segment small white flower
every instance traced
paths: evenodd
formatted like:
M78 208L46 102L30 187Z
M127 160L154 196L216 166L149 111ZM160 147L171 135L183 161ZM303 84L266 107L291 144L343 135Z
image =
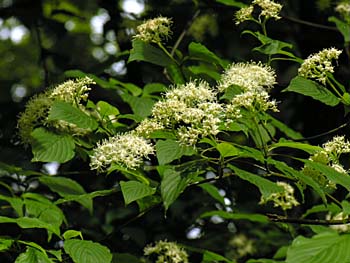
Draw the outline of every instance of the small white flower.
M156 18L147 20L142 24L137 27L138 34L134 36L135 39L139 39L145 42L150 42L159 43L163 41L161 40L166 40L171 36L172 32L170 28L172 24L172 23L171 19L164 17L161 16Z
M143 138L136 135L136 134L127 133L108 138L108 139L97 144L97 147L93 151L93 153L90 157L90 165L91 169L95 169L100 171L104 171L108 169L112 164L116 164L124 166L130 169L134 169L140 166L143 162L143 158L147 158L149 155L154 153L154 147L150 144Z
M283 6L271 0L255 0L251 3L254 5L258 5L261 9L261 12L259 16L259 17L263 16L267 18L273 18L277 20L281 18L279 15L280 12Z
M236 95L232 100L231 103L232 104L236 106L243 107L251 111L255 111L255 110L259 111L264 112L268 110L271 110L275 112L278 112L277 104L275 100L270 100L270 96L269 95L266 91L262 90L258 91L259 90L253 90L251 91L247 91L241 94Z
M144 255L147 256L154 254L156 254L158 259L154 262L161 263L188 263L188 255L185 250L174 242L162 241L157 241L154 246L150 245L146 246L144 249Z
M254 6L250 6L242 8L235 13L235 24L237 25L245 21L249 20L253 18L252 15L254 8Z
M343 153L350 153L350 142L346 140L345 141L345 136L336 136L330 141L326 142L323 146L324 150L328 153L333 153L337 155L339 155Z
M325 85L327 78L327 73L334 73L334 68L332 64L332 59L337 59L342 52L343 51L332 48L328 48L321 51L315 54L310 55L302 64L298 70L298 75L310 79L314 79Z
M350 21L350 3L347 1L345 1L340 3L336 6L335 10L343 17L348 21Z

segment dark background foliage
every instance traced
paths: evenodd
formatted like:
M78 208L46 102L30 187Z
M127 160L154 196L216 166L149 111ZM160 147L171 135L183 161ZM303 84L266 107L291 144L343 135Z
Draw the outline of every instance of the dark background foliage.
M41 164L31 164L31 151L19 143L16 128L17 115L22 111L27 100L34 94L63 81L67 70L78 69L107 79L111 76L122 81L133 83L141 87L150 82L162 82L169 84L159 67L145 63L127 62L132 36L136 26L145 19L161 15L174 18L174 34L168 45L172 45L191 22L195 24L194 14L199 10L199 17L207 16L207 24L190 27L179 48L184 54L190 41L202 42L219 56L230 61L256 60L265 59L250 50L257 45L255 38L240 33L249 25L234 26L233 15L237 8L223 5L213 0L202 1L198 0L147 0L143 1L93 0L0 0L0 161L32 169L44 169ZM190 187L170 209L165 217L163 208L158 207L142 216L138 216L137 206L124 207L120 192L107 198L95 199L93 215L78 205L70 204L63 208L72 228L81 230L86 237L105 244L114 251L140 254L147 243L160 239L176 240L181 243L209 249L227 255L235 255L234 245L230 242L237 233L244 232L259 246L259 256L270 256L275 248L286 242L274 228L256 230L251 222L236 224L196 218L210 207L214 208L215 203L199 189ZM334 14L332 2L329 6L325 1L284 0L283 19L276 23L269 22L268 29L270 36L293 44L298 55L305 57L324 48L332 47L343 48L342 36L326 18ZM341 106L329 108L306 97L280 92L297 72L297 65L286 61L273 64L278 73L278 84L271 95L281 102L279 118L305 136L311 136L335 128L344 122L344 112ZM112 186L117 179L112 176L106 177L89 172L89 166L79 160L60 166L59 173L68 174L82 184L88 192ZM252 206L250 196L255 194L248 185L233 181L230 186L222 181L222 189L226 190L228 206L237 206L236 201L242 210L247 206ZM130 110L121 101L116 91L107 91L95 86L91 92L92 100L104 99L115 105L123 112ZM337 68L336 75L349 87L349 60L344 53L340 58L342 67ZM143 8L142 14L132 14L125 10L125 2L138 2ZM25 235L39 243L44 242L45 235L34 237L29 230ZM17 229L0 227L0 236ZM310 142L316 144L322 143L329 138L323 137ZM47 189L41 188L35 190L44 194Z

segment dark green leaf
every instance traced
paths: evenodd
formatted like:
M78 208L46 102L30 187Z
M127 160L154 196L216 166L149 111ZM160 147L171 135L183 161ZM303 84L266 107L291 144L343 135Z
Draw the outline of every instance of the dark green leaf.
M166 67L166 71L168 75L169 75L171 79L174 84L184 84L186 82L184 78L183 74L180 67L177 65L173 63L174 64L170 64Z
M233 0L216 0L216 2L221 3L228 6L232 6L240 8L246 7L247 5L239 1Z
M331 22L335 23L338 30L340 31L344 38L344 42L348 43L349 41L350 43L350 24L343 21L333 16L332 16L328 18L328 21Z
M340 100L338 97L337 97L325 87L324 87L313 81L299 76L297 76L291 81L289 86L285 89L283 90L286 91L295 92L303 95L308 96L325 104L331 106L335 106L339 104Z
M215 63L213 64L219 65L223 68L226 68L228 64L221 59L211 51L209 50L203 45L199 43L191 42L189 45L188 50L189 48L189 55L194 58L199 59L206 62L211 63Z
M32 151L34 156L32 160L34 162L55 162L64 163L70 160L74 157L74 148L75 150L74 140L71 136L67 135L58 135L47 130L43 128L36 128L31 134L33 138Z
M302 139L303 137L300 132L295 131L292 129L287 125L282 122L271 116L269 116L270 121L273 126L274 126L282 132L287 136L292 139L296 140L298 139Z
M128 182L121 181L120 184L125 203L127 205L134 201L142 198L146 196L152 195L155 193L156 189L144 184L137 181L126 181Z
M215 185L208 183L204 183L206 184L200 184L199 187L201 188L205 191L216 200L220 202L221 204L225 206L225 203L224 198L220 193L218 189Z
M141 263L140 259L139 259L133 255L126 253L114 253L112 263Z
M263 215L259 214L249 214L229 212L216 210L217 211L211 211L203 213L200 217L203 218L207 217L218 216L224 219L233 220L246 220L254 222L265 223L269 223L269 221L267 217Z
M153 99L146 97L137 97L124 93L126 94L122 94L121 96L124 101L129 104L132 110L135 114L136 115L142 117L140 118L144 118L150 115L151 115L152 109L153 106L155 102Z
M62 120L75 125L80 128L85 129L95 130L98 126L98 124L96 120L79 109L73 106L69 103L61 101L55 101L50 110L48 118L49 121L57 121Z
M205 250L203 254L203 256L202 263L208 263L219 262L234 263L235 261L230 260L224 257L219 254L215 253L211 251Z
M71 239L64 241L64 249L67 254L72 258L75 263L95 263L99 262L104 263L110 263L112 260L112 255L108 248L98 243L86 240Z
M310 154L314 154L321 151L322 149L322 148L318 146L314 146L309 144L297 142L290 141L284 140L281 139L279 142L275 143L270 146L269 150L272 150L280 147L284 147L298 149L306 152Z

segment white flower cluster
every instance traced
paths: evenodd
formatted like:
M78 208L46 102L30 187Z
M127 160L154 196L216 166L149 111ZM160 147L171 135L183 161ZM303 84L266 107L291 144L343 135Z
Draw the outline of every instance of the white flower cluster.
M233 63L223 74L218 86L219 91L225 91L229 86L236 85L242 89L243 93L237 95L232 99L231 104L227 107L231 112L238 107L243 107L249 110L255 109L259 111L264 111L271 110L276 112L278 111L276 101L270 99L268 92L276 82L276 75L274 70L269 66L265 65L260 62L259 63L251 62L245 63Z
M147 256L154 254L158 255L157 259L154 263L188 263L188 255L184 249L179 246L174 242L162 241L157 241L154 246L149 245L144 248L144 255Z
M346 140L345 141L345 136L334 136L332 140L327 142L324 144L323 145L324 150L329 154L335 154L338 158L340 154L345 153L350 153L350 142Z
M282 5L274 2L275 1L269 0L254 0L250 6L242 8L238 11L235 14L235 18L236 24L239 24L245 21L254 19L252 15L254 10L254 7L257 6L260 8L259 21L261 17L265 17L265 19L273 18L277 20L281 18L279 15L282 8Z
M350 22L350 3L348 1L344 1L340 3L336 6L335 10L343 17L343 18L349 22Z
M269 196L266 198L261 198L260 204L263 204L269 201L275 202L274 203L274 207L280 207L284 210L286 210L290 209L294 206L298 206L299 202L295 199L294 194L294 189L290 184L283 182L277 182L277 185L283 187L284 191L282 192L274 193Z
M149 155L154 153L154 147L143 138L135 134L127 133L111 137L97 144L97 147L94 148L93 153L90 157L90 165L91 169L95 169L99 171L104 171L108 169L111 165L116 164L124 166L130 169L134 169L140 166L143 162L143 158L147 158Z
M139 39L143 41L148 43L152 42L157 43L161 43L164 39L166 40L171 36L172 32L171 30L172 20L168 18L160 16L156 18L147 20L142 24L137 27L138 34L134 36L135 39Z
M347 221L349 220L349 216L344 214L345 213L341 212L333 216L331 216L331 214L326 215L326 220L338 220ZM349 232L350 230L350 225L349 223L347 224L343 224L331 225L329 226L330 228L335 230L339 232Z
M76 125L68 123L64 121L56 121L48 123L47 119L49 111L53 103L58 100L67 102L85 111L85 107L80 102L87 99L90 88L86 85L94 84L93 80L87 77L79 79L73 80L69 80L52 89L46 91L31 98L27 104L24 112L20 114L17 125L21 139L24 144L29 144L31 140L31 132L36 128L42 125L49 125L61 131L66 131L70 132L74 135L84 135L90 132L90 130L78 128Z
M163 100L158 102L153 106L151 119L145 120L136 128L136 132L141 135L147 137L155 130L166 129L171 129L175 130L179 142L184 145L195 145L200 138L210 135L216 135L219 131L220 118L224 111L223 106L216 102L216 92L209 87L208 83L204 82L194 83L196 82L190 82L186 84L177 86L166 93Z
M334 73L334 68L332 64L332 59L337 59L342 52L343 51L332 48L328 48L321 51L315 54L310 55L307 59L303 62L298 71L298 75L310 79L315 79L321 83L325 85L327 78L327 73Z

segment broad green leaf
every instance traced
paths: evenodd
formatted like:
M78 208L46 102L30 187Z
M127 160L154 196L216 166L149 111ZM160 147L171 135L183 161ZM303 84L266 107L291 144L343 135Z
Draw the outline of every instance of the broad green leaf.
M67 135L59 135L51 132L43 128L36 128L31 134L33 138L32 151L34 156L32 160L34 162L54 162L64 163L70 160L74 157L74 148L75 150L74 140L71 136Z
M12 245L14 241L15 240L4 238L0 238L0 252L2 252L8 250Z
M135 114L136 115L141 117L144 118L150 115L151 115L152 109L153 106L155 102L153 99L146 97L137 97L124 93L126 94L122 94L121 96L124 101L129 104L132 110Z
M313 81L299 76L293 78L289 86L285 89L282 91L287 91L294 92L307 96L308 96L325 104L331 106L335 106L339 104L340 100L338 97L337 97L325 87L324 87Z
M161 194L162 198L165 209L167 211L170 206L179 196L185 189L189 183L190 183L192 178L190 177L185 176L179 172L178 172L171 168L169 168L164 171L162 178L161 185Z
M277 185L277 184L262 177L258 175L240 169L234 166L229 164L228 167L234 171L241 179L245 180L258 187L261 193L264 198L268 198L271 194L284 191L282 187Z
M110 116L115 116L120 114L119 110L115 107L108 103L104 101L99 101L96 106L99 113L103 119L106 118L108 118Z
M52 106L49 113L48 120L51 121L57 121L62 120L75 125L80 128L85 129L95 130L98 126L98 124L96 120L79 109L73 106L69 103L61 101L55 101Z
M168 87L161 83L150 83L148 84L147 84L143 87L143 91L142 96L149 96L155 93L161 93L166 92L167 88Z
M54 262L50 259L49 259L47 255L40 251L34 248L30 247L28 247L26 251L18 256L15 262L16 263L52 263Z
M228 6L232 6L240 8L246 7L247 5L239 1L233 0L216 0L216 2L221 3Z
M298 139L302 139L303 137L299 132L295 131L288 126L282 122L271 116L269 116L269 119L272 125L274 126L282 132L287 136L292 139L296 140Z
M339 235L333 232L325 232L314 236L315 237L307 238L300 236L295 239L292 244L288 249L287 254L286 263L299 263L303 262L312 263L332 263L339 262L346 263L350 262L350 234Z
M299 180L305 184L309 186L315 190L317 194L321 197L322 201L326 204L327 202L325 193L322 189L319 184L310 177L305 175L301 172L294 169L286 164L286 163L278 161L271 159L267 159L268 163L273 165L279 170L285 174L293 177Z
M240 150L239 157L244 158L251 158L262 163L264 163L264 156L261 151L258 150L254 148L246 146L240 145L234 145Z
M307 210L302 216L302 218L305 218L310 215L315 213L326 212L333 214L337 214L341 212L341 210L338 205L337 205L333 203L328 203L330 204L324 205L326 204L316 205Z
M113 164L108 170L107 174L109 174L113 172L113 171L117 171L121 172L124 176L130 180L135 180L135 179L147 185L151 184L150 183L150 181L144 174L141 170L136 170L129 169L123 166L115 164Z
M263 215L259 214L252 214L238 213L215 210L216 211L212 211L206 212L200 215L200 218L212 217L213 216L218 216L224 219L233 220L246 220L254 222L265 223L269 223L269 221L267 217Z
M231 144L227 142L222 142L224 143L219 143L216 147L216 148L219 152L221 156L221 157L225 158L226 157L230 157L239 155L239 151L236 147Z
M246 262L247 263L285 263L285 261L278 261L271 259L251 259Z
M348 190L349 192L350 190L350 178L348 174L339 173L333 168L327 165L307 160L301 159L297 159L303 161L307 165L312 168L322 173L331 181L342 186Z
M55 226L43 221L36 218L23 217L19 218L12 218L1 216L0 217L0 223L14 223L18 225L20 227L25 229L30 228L42 228L47 230L57 235L58 236L60 236L60 229Z
M215 185L208 183L204 183L206 184L200 184L199 187L203 189L205 191L216 200L220 202L223 205L225 205L224 197L221 195L220 194L218 189Z
M225 100L230 101L237 95L242 93L242 88L240 86L236 85L231 85L226 89L224 93L220 98L220 100Z
M80 237L82 240L83 238L81 231L72 230L68 230L64 232L62 236L63 236L64 240L68 240L76 237Z
M128 61L128 63L132 62L133 61L143 61L147 62L164 67L165 67L173 63L173 62L162 50L140 40L133 40L132 43L132 47Z
M314 154L321 151L322 149L321 147L317 146L315 146L305 143L296 142L284 140L281 139L279 142L272 144L269 148L269 150L272 150L280 147L284 147L298 149L306 152L310 154Z
M344 38L344 42L347 43L349 43L350 41L350 27L349 23L347 23L333 16L332 16L328 18L328 21L331 22L335 23L338 30L340 31Z
M171 64L170 64L166 67L166 71L172 81L173 84L183 84L187 81L185 81L183 73L180 67L177 65L173 63Z
M93 207L92 199L86 196L85 198L79 198L80 194L81 195L87 194L83 188L80 184L73 180L69 178L61 177L45 176L41 176L43 177L39 177L39 181L49 187L51 191L58 193L61 197L68 197L77 196L77 197L76 201L86 208L92 213Z
M12 197L1 195L0 196L0 200L2 200L8 202L11 206L16 212L18 215L18 216L22 217L23 215L23 202L21 198L17 197L16 196Z
M346 201L347 200L343 200L341 203L343 210L343 214L346 215L350 215L350 202Z
M166 141L159 140L156 144L156 148L157 158L160 165L162 165L170 163L175 160L180 159L183 155L190 156L196 153L195 152L194 148L187 146L183 146L179 145L179 143L173 140L164 140Z
M189 55L193 58L199 59L206 62L211 63L215 63L213 64L219 65L223 68L226 68L228 64L229 63L227 63L221 59L215 54L206 47L203 45L199 43L191 42L188 47L189 51Z
M150 195L153 195L155 193L156 189L144 184L137 181L126 181L128 182L121 181L120 184L125 203L127 205L134 201Z
M142 93L142 89L136 85L132 83L127 83L120 81L116 79L111 79L113 78L109 79L109 83L113 84L114 88L115 89L120 90L120 88L124 88L125 90L129 92L134 96L140 96Z
M193 74L201 76L204 75L209 77L214 80L218 81L221 79L221 75L216 71L218 70L213 70L213 69L204 65L200 65L198 66L191 66L187 68L193 73Z
M112 255L108 248L98 243L86 240L71 239L64 241L64 249L67 254L73 259L74 263L95 263L99 262L104 263L110 263L112 260Z
M206 263L221 262L234 263L235 261L230 260L219 254L215 253L211 251L205 250L203 254L202 263Z

